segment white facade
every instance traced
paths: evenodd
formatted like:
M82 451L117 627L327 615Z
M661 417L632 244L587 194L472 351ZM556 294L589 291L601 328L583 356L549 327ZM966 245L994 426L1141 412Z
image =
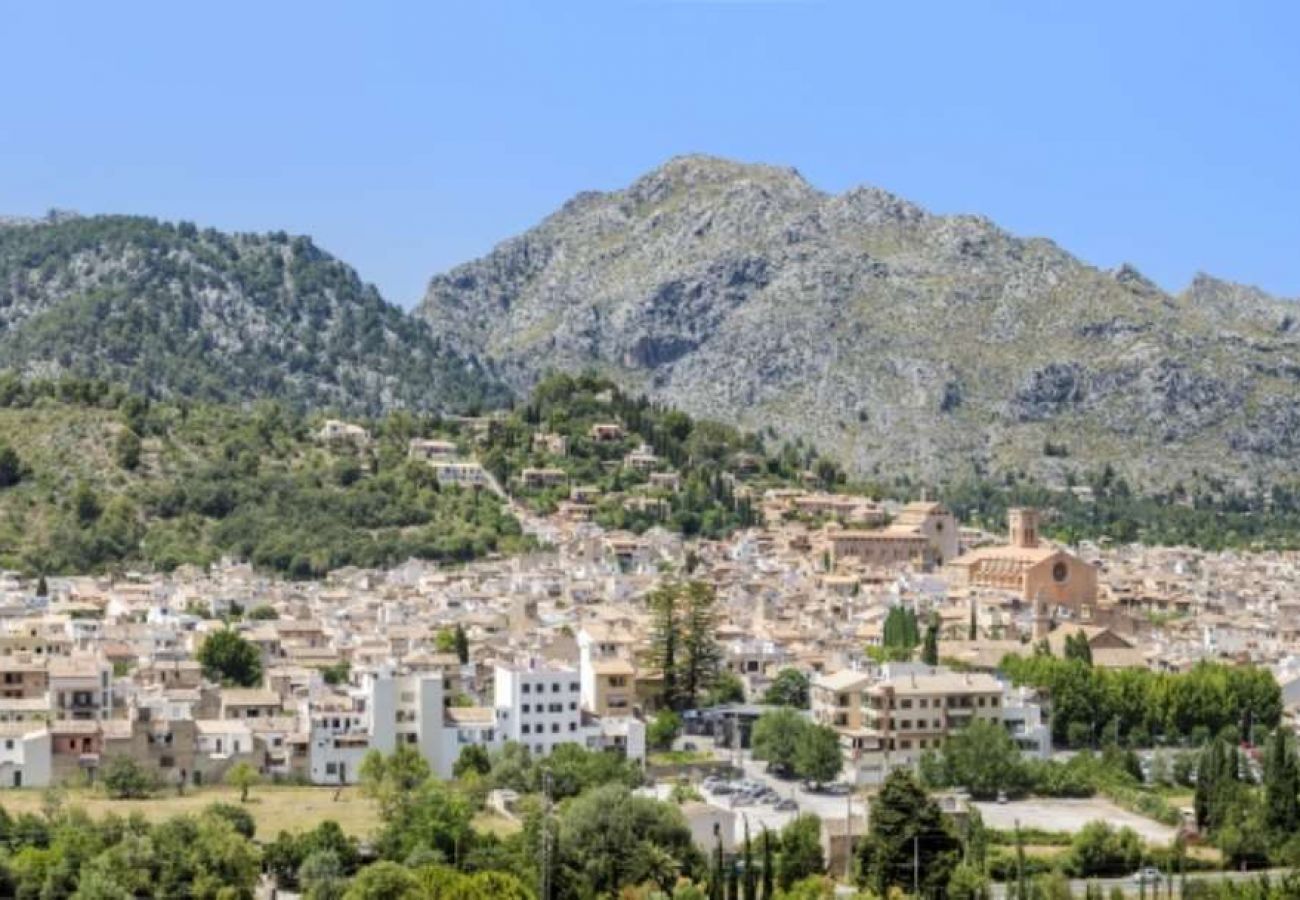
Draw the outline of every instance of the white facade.
M463 748L474 743L493 749L501 742L494 715L488 710L474 710L477 716L468 715L468 710L447 710L442 675L402 675L377 674L368 677L353 697L353 708L347 711L318 711L311 714L310 779L317 784L356 783L361 763L372 748L388 755L401 745L416 749L437 777L449 778Z
M34 725L7 728L0 736L0 788L45 787L51 783L52 747L49 731L44 725Z
M309 746L309 778L314 784L351 784L357 781L361 764L371 745L366 716L358 710L313 712L310 717Z
M494 701L502 734L505 740L518 742L526 746L534 756L547 756L555 746L565 743L587 744L582 728L580 672L574 668L536 663L522 668L497 664L494 675Z

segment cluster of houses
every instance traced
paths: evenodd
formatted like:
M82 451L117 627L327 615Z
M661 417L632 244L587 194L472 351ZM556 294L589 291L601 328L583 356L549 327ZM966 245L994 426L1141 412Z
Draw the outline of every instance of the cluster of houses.
M999 679L1002 658L1085 637L1097 666L1180 669L1208 657L1271 664L1291 704L1300 704L1300 603L1288 588L1300 582L1300 559L1294 554L1209 554L1185 549L1057 545L1044 539L1036 510L1012 509L1003 536L965 528L943 504L925 500L899 504L800 489L769 490L758 498L763 524L721 541L688 540L657 528L641 534L605 531L572 510L592 500L573 485L570 507L546 518L515 510L543 551L446 569L416 560L386 571L341 570L321 582L295 583L267 577L238 562L168 574L51 578L42 596L32 581L0 573L0 787L26 787L96 777L109 758L127 754L175 785L217 782L237 762L246 761L268 776L327 785L352 784L368 751L415 746L438 775L448 776L464 748L518 742L540 757L567 743L646 759L646 722L658 711L664 681L652 658L649 595L665 580L687 571L715 588L720 666L742 684L748 703L732 717L759 715L764 692L783 669L797 669L811 680L811 717L839 733L848 781L873 785L894 767L909 766L974 720L998 721L1028 755L1050 753L1050 701ZM245 688L224 687L205 676L196 653L210 633L231 626L259 650L263 683ZM879 661L886 617L899 606L940 629L940 665ZM480 464L450 441L414 440L408 453L449 483L492 487ZM675 477L643 446L628 453L623 466L642 467L671 491ZM321 442L365 444L365 429L327 421ZM518 475L524 487L563 485L562 470L534 469ZM621 425L593 425L590 441L625 440ZM446 635L458 626L468 637L468 658L451 651ZM566 439L542 431L534 439L562 456Z

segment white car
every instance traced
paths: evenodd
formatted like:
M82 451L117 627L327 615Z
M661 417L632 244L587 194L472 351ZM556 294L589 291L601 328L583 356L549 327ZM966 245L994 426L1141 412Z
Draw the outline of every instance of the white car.
M1161 872L1156 868L1149 865L1138 870L1132 877L1132 881L1136 884L1159 884L1163 877Z

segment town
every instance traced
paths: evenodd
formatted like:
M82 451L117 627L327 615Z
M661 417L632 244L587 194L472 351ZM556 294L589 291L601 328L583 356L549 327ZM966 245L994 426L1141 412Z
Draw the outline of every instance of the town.
M1044 538L1039 510L1013 507L1000 534L964 526L942 503L920 497L903 503L803 487L749 488L744 455L733 461L735 501L753 508L752 523L719 538L688 538L655 525L638 532L602 527L594 518L606 490L574 481L564 467L528 467L494 476L475 456L492 422L467 419L455 423L471 441L412 438L407 453L450 491L488 491L508 502L534 549L457 566L416 560L384 570L339 569L316 581L288 581L233 560L161 573L0 579L1 783L6 789L96 784L125 759L159 790L181 794L238 779L342 789L362 781L368 757L415 751L435 778L451 779L468 758L493 759L513 745L540 762L565 745L615 755L646 774L645 792L666 800L690 784L681 811L701 852L739 853L753 827L778 831L815 813L825 872L852 875L855 836L867 833L871 804L895 771L923 774L958 737L992 724L1027 762L1121 743L1143 754L1141 780L1151 780L1180 736L1154 734L1147 723L1095 720L1095 710L1072 710L1045 683L1021 676L1038 659L1085 659L1092 672L1193 673L1206 661L1263 670L1282 699L1276 726L1293 728L1300 699L1300 557L1292 553L1219 552L1096 543L1067 547ZM1096 819L1127 824L1152 845L1197 837L1197 812L1189 804L1164 823L1105 798L1034 802L958 784L934 792L947 815L980 814L993 828L1076 832ZM707 645L698 680L685 687L664 656L664 599L695 585L707 599ZM668 460L634 440L613 465L650 490L618 501L638 513L663 507L684 481ZM833 735L833 752L809 773L771 749L763 721L792 708L808 727ZM321 445L357 449L372 440L365 427L331 419L316 435ZM633 440L622 421L591 424L586 438L600 446ZM540 454L563 459L567 439L542 429L530 441ZM518 795L498 789L489 801L506 820L517 816Z

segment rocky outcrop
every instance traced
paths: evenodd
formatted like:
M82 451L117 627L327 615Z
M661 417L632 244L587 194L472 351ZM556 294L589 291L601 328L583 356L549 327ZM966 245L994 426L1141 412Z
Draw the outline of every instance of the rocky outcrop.
M1284 471L1293 435L1300 343L1294 306L1257 291L1200 275L1182 295L1169 295L1129 264L1108 272L1086 265L1047 240L1017 238L978 216L938 216L884 191L864 186L834 197L814 189L795 170L687 156L669 161L622 191L581 194L530 231L480 259L433 278L417 312L451 348L489 361L519 390L548 370L594 368L692 413L811 440L864 474L911 469L946 477L965 469L1062 470L1111 463L1137 480L1169 482L1188 469L1229 474ZM1058 450L1049 461L1041 451L1048 441Z

